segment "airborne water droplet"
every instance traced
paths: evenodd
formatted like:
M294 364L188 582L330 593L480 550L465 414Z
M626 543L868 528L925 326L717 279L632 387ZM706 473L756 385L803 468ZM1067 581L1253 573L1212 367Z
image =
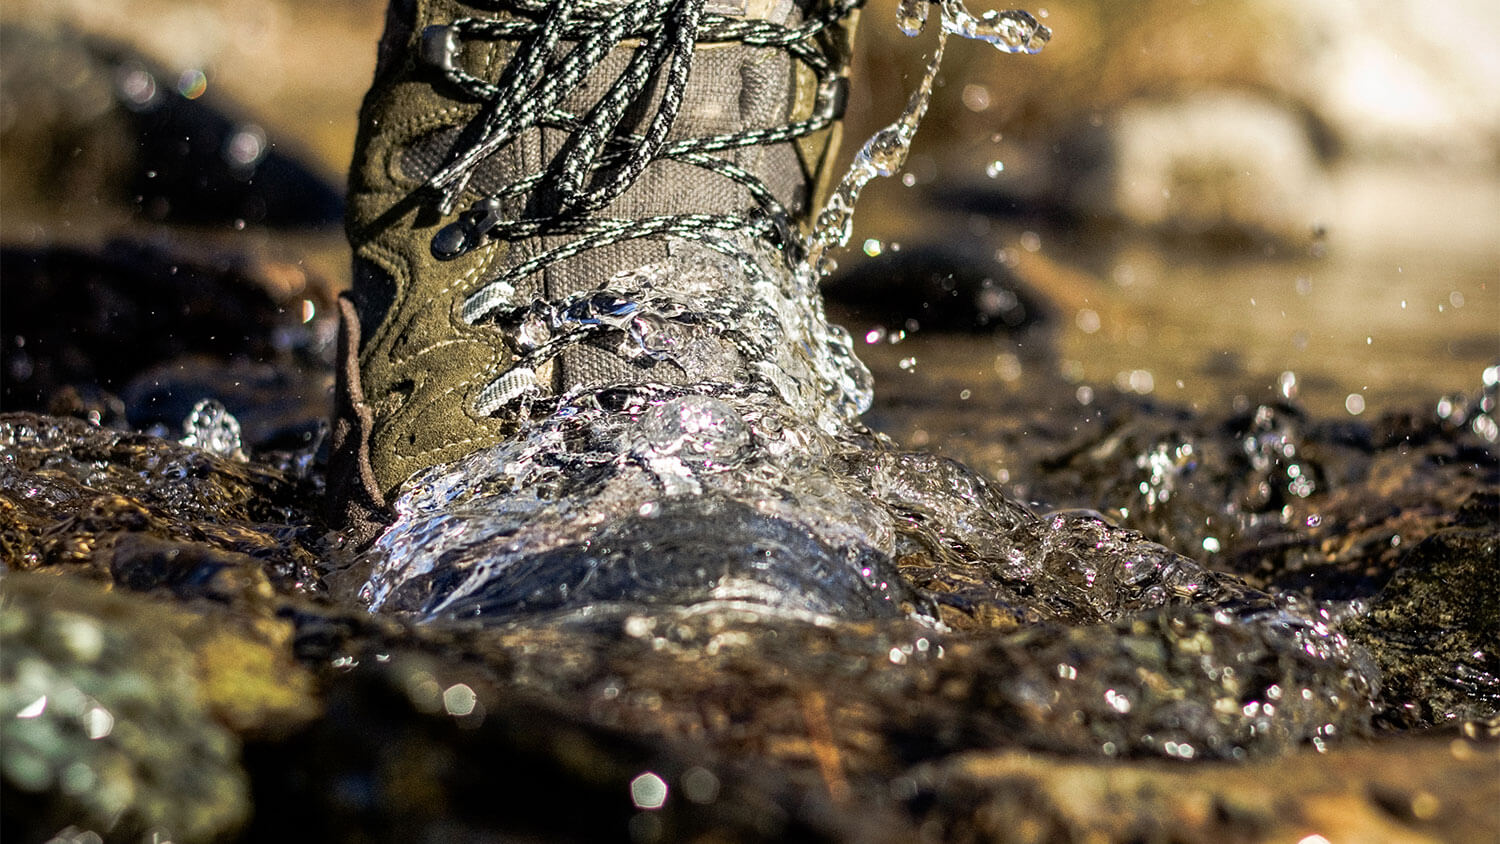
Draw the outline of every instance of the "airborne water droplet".
M815 219L815 225L804 242L808 265L816 275L825 273L826 250L846 245L852 231L852 213L863 187L874 178L894 175L905 162L913 137L926 112L949 33L989 43L1004 52L1033 54L1041 50L1051 36L1050 30L1029 13L1022 11L988 11L977 17L968 12L961 0L939 0L942 23L937 43L918 86L909 97L905 110L896 120L871 136L856 155L847 172ZM928 17L930 0L901 0L897 13L897 24L903 33L913 36L921 32Z
M897 11L897 25L903 33L909 36L917 36L925 26L929 4L928 0L900 0Z
M217 399L203 399L196 404L183 424L184 435L179 441L184 445L196 447L220 456L246 459L242 449L240 422Z

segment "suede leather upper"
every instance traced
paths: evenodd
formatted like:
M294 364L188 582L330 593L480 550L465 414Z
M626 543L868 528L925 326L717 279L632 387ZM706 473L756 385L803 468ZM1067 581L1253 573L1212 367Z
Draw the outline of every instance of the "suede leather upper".
M452 0L399 0L391 6L374 83L364 103L350 178L347 227L355 258L355 282L344 315L359 322L343 331L347 356L339 370L330 485L341 520L381 510L396 487L418 470L464 457L503 440L516 424L502 415L480 417L473 408L476 391L505 372L512 360L495 326L465 324L458 311L465 297L504 269L568 238L564 235L490 242L448 261L432 256L432 236L455 216L441 214L423 183L482 105L459 96L420 58L423 27L486 12ZM699 45L673 137L757 129L808 117L814 109L816 76L781 50L730 43ZM712 213L755 204L743 187L685 162L654 161L638 181L605 210L605 216L624 218L663 213ZM757 175L805 225L836 138L835 128L793 141L724 151L723 156ZM667 256L668 244L659 240L633 240L596 249L538 272L519 293L521 298L557 297L602 286L614 274ZM486 186L541 171L567 138L564 130L532 128L484 161L459 206L482 196ZM551 389L629 383L644 377L604 349L580 345L539 375ZM455 57L467 73L497 83L516 46L510 41L468 41ZM583 112L602 95L631 53L625 42L568 98L568 109ZM853 17L817 36L846 67ZM800 17L791 4L756 0L748 13ZM526 197L506 200L504 213L521 215ZM652 371L650 379L670 379L671 373Z

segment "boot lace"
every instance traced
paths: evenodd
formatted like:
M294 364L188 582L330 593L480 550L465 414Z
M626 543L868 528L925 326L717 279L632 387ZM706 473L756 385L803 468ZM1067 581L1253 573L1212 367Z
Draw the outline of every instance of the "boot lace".
M519 281L555 263L597 247L638 238L670 235L721 248L707 233L736 231L769 238L784 249L798 249L798 240L790 235L790 212L755 174L712 153L743 147L792 141L828 128L842 115L848 84L833 60L818 46L816 36L847 16L865 0L829 0L794 27L758 19L742 19L706 10L704 0L507 0L508 19L466 17L422 31L422 55L454 88L485 106L462 131L456 150L428 181L443 214L451 214L481 162L532 127L562 128L569 134L562 150L543 171L522 176L478 200L435 235L430 248L438 259L452 259L491 239L518 239L546 234L577 236L508 268L466 298L460 314L471 325L508 303ZM817 74L817 96L811 117L787 125L666 141L686 93L695 47L717 41L780 49ZM660 215L623 220L597 214L632 186L653 160L672 159L693 164L744 186L757 207L731 213ZM563 99L626 39L639 43L627 66L599 101L581 117L562 108ZM468 40L506 40L520 44L495 84L466 72L455 59ZM663 69L666 75L654 114L643 132L629 131L624 125ZM529 194L525 217L507 220L502 213L502 200Z

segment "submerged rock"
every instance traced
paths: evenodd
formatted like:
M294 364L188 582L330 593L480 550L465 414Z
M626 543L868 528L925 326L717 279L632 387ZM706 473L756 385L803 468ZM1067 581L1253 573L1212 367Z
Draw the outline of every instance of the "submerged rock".
M316 557L301 542L309 539L307 509L317 487L269 466L233 460L148 435L124 433L77 420L28 414L0 414L0 553L6 570L63 569L95 580L116 581L137 589L163 587L183 592L184 597L213 596L226 601L269 597L273 590L291 594L319 588Z

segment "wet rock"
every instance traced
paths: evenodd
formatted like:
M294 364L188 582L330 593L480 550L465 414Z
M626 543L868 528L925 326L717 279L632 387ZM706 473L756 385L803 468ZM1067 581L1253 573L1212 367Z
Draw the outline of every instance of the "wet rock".
M855 264L834 274L823 285L824 294L848 313L843 321L853 326L874 325L885 327L885 333L925 331L950 331L1032 336L1055 319L1048 304L1006 266L972 249L935 245L910 245Z
M189 255L162 245L120 240L99 250L6 248L0 251L0 272L7 305L0 317L0 342L4 343L6 376L0 397L6 410L64 409L101 422L125 419L138 428L163 420L163 412L211 395L221 395L250 421L249 441L284 439L283 432L325 417L328 341L319 334L322 323L306 325L271 296L269 275L243 254ZM186 414L170 419L173 430ZM209 376L224 376L216 385Z
M1395 412L1364 422L1319 419L1291 402L1267 403L1238 413L1203 413L1107 388L1087 387L1088 405L1076 401L1077 386L1043 370L1005 390L980 388L963 403L930 399L933 389L896 393L874 416L881 428L905 440L917 429L944 453L1002 479L1005 493L1040 510L1086 508L1214 568L1244 576L1256 587L1289 590L1329 601L1371 597L1384 585L1409 547L1448 527L1494 527L1500 490L1500 460L1488 435L1494 389L1435 402L1436 409Z
M284 741L253 744L246 750L259 810L248 834L251 839L312 836L329 841L404 841L538 837L556 840L718 841L825 840L897 841L913 831L895 811L877 809L863 816L840 810L815 791L802 790L694 742L643 741L637 733L559 711L560 701L498 685L486 669L419 652L409 645L379 654L366 651L331 671L327 716Z
M4 414L0 416L0 542L6 568L25 570L63 565L103 580L122 578L136 589L161 585L257 594L270 587L289 593L317 589L314 555L297 541L308 536L307 508L317 488L268 467L228 459L146 435L121 433L76 420L25 414ZM144 564L141 560L156 556L171 565Z
M971 753L934 765L915 768L904 783L912 807L932 839L974 841L1128 841L1163 840L1201 842L1300 840L1316 833L1333 840L1342 835L1370 840L1438 839L1479 841L1500 822L1500 789L1491 773L1498 762L1494 747L1445 738L1405 739L1380 747L1352 747L1330 754L1307 752L1245 764L1168 766L1125 762L1094 766L1013 753Z
M1353 622L1349 634L1369 648L1385 676L1383 720L1390 726L1428 726L1495 719L1500 713L1500 593L1493 585L1500 559L1500 533L1492 525L1488 529L1452 528L1435 533L1405 553L1395 574L1371 603L1369 614Z
M931 726L940 733L954 729L952 719L964 725L967 741L998 746L1019 739L1028 746L1074 753L1097 752L1107 756L1236 759L1285 751L1308 742L1318 747L1367 729L1372 676L1340 637L1327 638L1315 622L1276 610L1237 613L1176 607L1144 614L1106 628L1035 629L1000 639L951 643L950 654L921 685L961 705Z
M1015 633L944 634L912 622L847 623L790 618L748 606L598 613L585 625L578 616L542 618L490 628L441 625L407 641L447 641L435 652L466 653L483 662L502 686L545 696L558 711L638 734L707 743L721 752L873 800L906 765L973 748L1018 746L1082 756L1164 756L1170 758L1237 758L1273 754L1309 741L1331 747L1340 737L1362 733L1368 720L1369 679L1342 640L1318 631L1314 622L1277 610L1236 614L1175 607L1116 624L1071 628L1048 626ZM391 648L336 633L328 652L336 664L368 661Z

